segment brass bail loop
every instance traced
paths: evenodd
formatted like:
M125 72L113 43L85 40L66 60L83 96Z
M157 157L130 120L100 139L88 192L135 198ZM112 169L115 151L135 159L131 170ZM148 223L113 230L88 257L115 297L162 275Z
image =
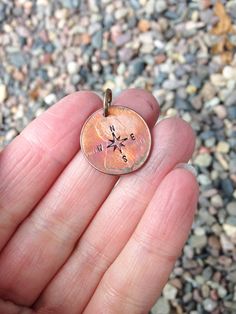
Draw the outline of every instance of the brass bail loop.
M108 88L105 90L103 102L104 116L107 117L108 115L108 111L110 104L111 106L112 98L112 93L111 89Z

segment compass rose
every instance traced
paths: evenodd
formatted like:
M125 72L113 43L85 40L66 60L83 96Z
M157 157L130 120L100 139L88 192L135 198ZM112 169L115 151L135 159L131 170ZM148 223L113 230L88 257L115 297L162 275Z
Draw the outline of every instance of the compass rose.
M108 148L113 147L113 151L115 151L117 148L122 155L122 147L126 147L125 146L123 143L129 138L123 138L122 140L120 136L117 137L115 134L114 130L114 126L112 126L110 127L112 134L113 137L111 141L111 139L108 140L111 142L107 147Z

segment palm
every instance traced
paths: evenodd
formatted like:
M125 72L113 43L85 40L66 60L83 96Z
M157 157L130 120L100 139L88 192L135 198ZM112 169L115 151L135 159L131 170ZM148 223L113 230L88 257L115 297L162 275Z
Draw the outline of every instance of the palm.
M101 106L101 99L92 92L79 92L65 98L29 125L0 155L0 298L0 313L15 314L21 309L23 313L107 313L146 313L158 297L179 254L185 241L191 225L197 198L197 186L193 175L181 168L174 169L178 163L186 162L191 156L194 145L194 136L189 125L177 118L165 119L152 130L153 144L151 155L144 167L136 172L121 177L117 185L118 178L98 172L89 165L79 150L79 135L83 123L90 114ZM152 128L158 115L158 107L152 95L141 90L129 90L122 93L114 102L121 105L128 106L139 112Z

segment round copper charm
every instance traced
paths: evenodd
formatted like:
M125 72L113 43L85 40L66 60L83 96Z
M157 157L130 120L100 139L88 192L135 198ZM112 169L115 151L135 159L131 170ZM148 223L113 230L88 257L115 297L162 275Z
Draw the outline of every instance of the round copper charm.
M105 117L102 109L95 112L88 118L83 127L81 133L81 149L91 165L101 172L118 175L129 173L141 167L147 159L151 148L151 136L149 128L142 117L134 111L126 107L120 106L110 106L108 115Z

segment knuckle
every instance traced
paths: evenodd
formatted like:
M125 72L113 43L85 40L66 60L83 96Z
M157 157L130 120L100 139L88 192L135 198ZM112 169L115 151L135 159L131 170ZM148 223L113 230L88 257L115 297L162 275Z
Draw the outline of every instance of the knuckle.
M141 254L146 255L150 255L154 258L158 260L164 260L164 261L172 264L175 263L175 262L178 257L178 255L173 254L169 253L172 251L169 246L167 242L165 243L155 234L144 232L140 233L136 232L133 235L133 240L134 240L141 251Z
M110 258L103 252L103 248L101 248L89 241L90 240L82 239L84 240L79 243L78 249L81 257L83 258L85 265L89 266L90 268L99 272L103 272L110 266L111 262Z

